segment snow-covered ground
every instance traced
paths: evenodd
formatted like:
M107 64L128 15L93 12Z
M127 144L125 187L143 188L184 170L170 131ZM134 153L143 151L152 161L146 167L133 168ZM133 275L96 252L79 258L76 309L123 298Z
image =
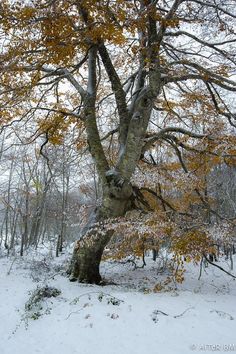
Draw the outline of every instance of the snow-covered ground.
M70 283L63 273L65 255L56 259L49 259L47 254L32 252L23 258L0 256L0 354L36 354L134 354L157 353L182 354L196 352L210 352L215 351L219 353L232 352L236 351L236 281L215 268L210 266L204 270L199 281L199 266L188 265L185 275L186 281L178 286L177 290L155 293L148 291L160 280L155 262L150 259L146 268L133 270L131 264L121 265L109 263L102 264L102 273L111 284L104 286L88 285L76 283ZM34 290L45 285L61 290L61 294L56 297L47 298L42 302L36 320L34 311L25 311L25 304Z

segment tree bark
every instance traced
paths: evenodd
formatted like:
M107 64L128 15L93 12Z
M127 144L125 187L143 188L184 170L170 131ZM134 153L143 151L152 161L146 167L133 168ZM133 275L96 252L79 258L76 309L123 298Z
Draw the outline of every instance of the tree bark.
M133 196L131 183L119 179L119 177L111 173L107 175L108 184L103 189L103 199L102 204L95 209L84 229L82 230L80 239L76 244L68 272L70 276L70 281L74 281L78 280L82 282L99 284L101 281L101 276L99 271L99 267L104 249L110 240L114 232L114 230L104 227L104 223L107 219L124 215L126 211L132 208L132 196Z

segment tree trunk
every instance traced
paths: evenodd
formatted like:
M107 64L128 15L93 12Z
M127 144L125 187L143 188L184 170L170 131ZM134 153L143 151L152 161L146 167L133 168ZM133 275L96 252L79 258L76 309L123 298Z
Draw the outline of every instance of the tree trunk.
M70 281L74 281L78 279L81 282L100 284L101 278L99 270L99 267L104 249L107 244L112 236L113 232L111 231L100 232L93 226L86 234L85 238L77 242L72 259L72 271L70 277Z
M159 68L158 49L153 49L149 56L150 63L152 68L149 75L149 85L145 86L145 80L138 80L136 88L138 93L133 99L129 108L126 101L126 94L121 83L104 43L97 46L96 44L89 49L88 68L88 80L87 91L81 93L84 99L84 109L85 123L90 152L94 160L101 185L102 194L100 198L101 204L96 211L93 224L91 222L91 227L82 234L82 238L78 241L74 251L70 268L71 280L78 279L83 282L94 283L98 283L102 280L99 271L99 266L103 252L114 231L105 229L101 230L101 225L97 225L107 219L122 216L133 207L132 202L133 191L130 181L141 155L143 147L145 135L150 118L154 102L161 89L161 77ZM108 161L104 152L100 137L96 119L97 71L97 57L98 51L112 86L119 114L120 121L119 132L119 152L117 162L114 168L110 169ZM150 27L150 44L155 44L152 48L158 48L157 44L158 40L155 24L151 20Z
M76 244L68 272L70 275L70 281L76 281L77 279L81 282L100 284L101 278L99 270L99 267L104 249L110 240L115 230L108 229L103 226L103 222L107 219L122 216L126 213L126 211L132 208L132 187L130 183L122 181L116 176L110 175L112 176L108 176L109 183L103 190L103 199L101 205L96 208L94 212L90 217L90 219L84 229L82 230L80 239Z

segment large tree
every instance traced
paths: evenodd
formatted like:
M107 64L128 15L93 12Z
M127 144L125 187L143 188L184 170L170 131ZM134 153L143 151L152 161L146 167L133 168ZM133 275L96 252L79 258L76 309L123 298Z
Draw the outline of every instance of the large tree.
M124 216L127 211L137 207L137 200L145 205L144 197L133 183L133 177L138 164L157 164L159 150L155 146L170 146L185 174L189 176L189 169L196 169L196 165L184 161L184 151L199 154L202 162L203 153L215 157L219 155L225 159L232 155L232 145L234 138L230 133L235 127L235 114L233 110L233 95L236 90L236 84L234 80L236 59L235 4L234 0L134 0L130 1L122 0L47 0L13 1L3 0L0 5L1 43L0 67L1 71L1 91L0 106L2 127L22 125L33 119L29 140L46 136L40 152L48 142L59 143L71 126L86 132L88 148L96 166L99 188L98 204L74 251L71 269L71 278L93 283L100 283L99 266L103 252L113 233L113 229L99 226L104 220ZM162 197L159 183L159 193L148 190L157 196L165 208L175 210L173 206ZM207 196L201 193L200 186L194 186L194 194L207 206ZM110 156L107 141L112 138L115 147Z

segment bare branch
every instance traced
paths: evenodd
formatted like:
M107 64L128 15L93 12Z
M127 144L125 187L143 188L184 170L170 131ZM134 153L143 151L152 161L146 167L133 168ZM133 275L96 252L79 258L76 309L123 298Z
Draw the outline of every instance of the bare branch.
M167 127L162 129L156 134L155 134L147 139L145 139L145 143L142 150L143 153L151 148L154 143L160 139L165 138L166 134L169 133L174 132L182 134L187 135L190 137L200 139L204 138L213 139L209 135L203 134L194 133L194 132L187 130L183 128L177 127Z

